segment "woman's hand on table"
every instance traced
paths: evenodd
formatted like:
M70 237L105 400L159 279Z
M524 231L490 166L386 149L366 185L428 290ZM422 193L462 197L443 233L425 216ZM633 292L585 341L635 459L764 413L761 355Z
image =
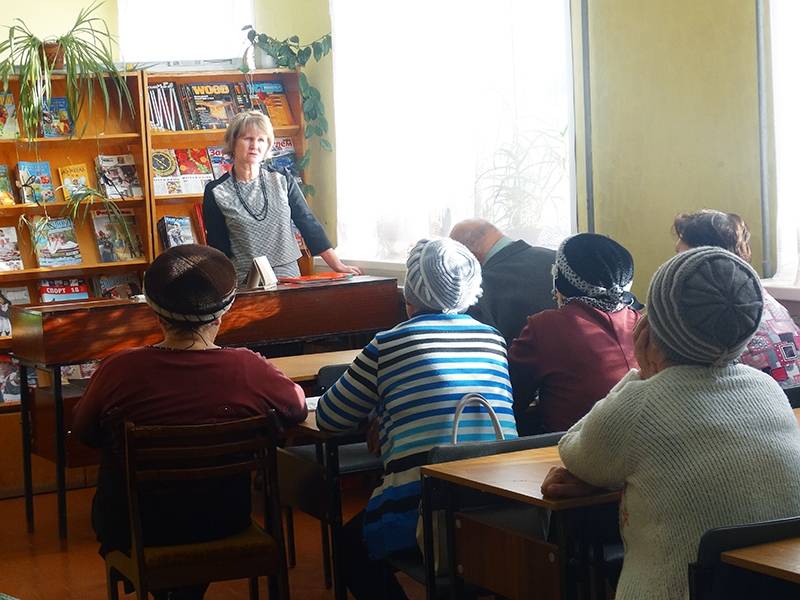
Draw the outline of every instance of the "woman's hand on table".
M320 253L320 257L325 261L328 266L336 272L343 273L347 273L355 275L362 275L363 271L360 267L347 265L341 261L335 251L331 248L330 248Z
M585 496L595 494L602 491L602 488L597 487L586 482L580 479L563 467L552 467L545 478L542 484L541 489L543 495L549 498L567 498Z

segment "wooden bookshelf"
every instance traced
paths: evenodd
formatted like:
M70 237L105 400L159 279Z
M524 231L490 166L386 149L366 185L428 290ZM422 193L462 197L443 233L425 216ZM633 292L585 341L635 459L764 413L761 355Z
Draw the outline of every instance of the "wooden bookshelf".
M49 161L56 201L43 204L18 204L11 206L0 206L0 227L15 227L24 269L0 272L0 287L27 287L32 303L38 303L39 279L83 278L92 288L90 278L98 274L133 272L141 274L154 255L150 225L152 221L149 183L148 158L145 142L145 126L141 71L123 74L133 102L133 114L124 100L121 106L116 92L108 79L110 112L106 115L102 92L96 85L91 100L91 116L88 98L74 128L75 136L56 138L21 138L0 140L0 164L8 165L10 178L16 185L17 200L21 201L17 169L19 161ZM82 208L74 220L75 229L82 260L80 264L41 268L34 252L31 232L21 219L46 214L54 218L68 216L59 169L67 165L86 164L89 176L88 186L98 189L95 160L99 154L109 155L132 154L143 191L143 196L116 201L120 208L132 209L136 217L137 232L143 243L144 256L136 260L120 262L101 262L90 211L85 214ZM65 96L66 78L54 74L52 97ZM16 104L19 97L19 82L12 78L9 86ZM103 210L102 202L95 201L89 210ZM0 338L0 351L5 349L7 338Z
M173 82L177 84L198 83L240 83L246 85L249 80L257 82L279 81L283 84L295 124L290 127L275 127L275 137L291 137L294 146L297 160L301 159L305 151L306 141L304 136L302 100L299 88L299 71L285 69L254 70L246 76L238 71L168 72L156 73L144 72L143 82L146 129L146 144L147 164L152 165L152 150L188 148L204 148L223 145L225 129L170 131L156 130L150 127L150 99L147 91L149 85L166 82ZM153 234L154 254L158 254L163 250L157 231L157 223L163 216L189 216L192 220L195 238L200 239L197 222L194 216L194 206L202 203L203 193L185 193L170 195L150 196L151 230ZM153 190L153 168L148 168L148 189Z

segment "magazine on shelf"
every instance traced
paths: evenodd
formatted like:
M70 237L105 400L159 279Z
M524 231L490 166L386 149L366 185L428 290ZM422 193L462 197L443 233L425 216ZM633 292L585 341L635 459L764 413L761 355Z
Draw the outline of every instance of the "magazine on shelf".
M206 184L214 179L212 166L207 153L206 148L176 148L175 152L183 193L188 194L202 194Z
M138 197L143 197L143 190L138 175L134 158L132 154L122 155L100 155L96 157L95 162L100 190L109 198L114 199Z
M111 262L126 261L142 257L144 253L143 243L139 234L139 229L134 211L130 209L121 209L113 217L108 210L98 210L92 211L93 226L100 262Z
M65 201L69 201L74 193L78 191L83 190L89 186L89 170L85 163L65 166L58 169L62 184L62 191Z
M152 130L167 131L180 131L192 128L184 111L178 88L174 82L162 82L148 85L148 94L150 102L150 126Z
M9 171L8 165L0 164L0 206L12 206L16 204L16 200L14 188Z
M280 81L270 81L266 82L254 82L248 85L252 104L254 109L259 110L269 117L274 127L280 127L293 126L295 124L286 94L283 85Z
M82 263L82 259L73 222L70 217L52 218L43 223L43 217L37 216L34 219L34 249L40 267L55 267Z
M10 92L0 93L0 139L14 139L19 137L20 133L16 107L13 94Z
M189 216L164 216L157 222L157 228L162 245L165 249L180 245L197 243L192 230L191 220Z
M233 161L230 155L226 154L222 146L211 146L207 148L208 155L211 165L214 179L217 179L226 173L230 172L233 167Z
M21 190L21 196L23 203L34 204L38 204L55 201L55 196L50 165L49 161L40 161L36 162L26 161L20 161L17 165L19 185Z
M154 173L153 180L153 195L158 196L179 195L184 193L176 156L174 149L153 149L151 156L151 165Z
M29 291L27 287L6 287L0 289L0 336L7 336L12 335L12 330L10 316L11 305L23 305L31 303Z
M286 169L290 174L294 176L298 183L302 183L299 177L299 172L297 168L295 147L291 138L287 137L277 137L271 151L269 161L272 166L278 169Z
M44 99L42 109L42 121L41 125L43 137L47 138L68 137L74 134L74 123L70 113L66 97L53 97L48 100Z
M200 83L184 84L188 103L196 117L196 128L201 129L225 129L233 118L239 111L239 105L237 101L233 83L212 82L210 83Z
M39 287L40 301L44 303L59 302L89 299L89 288L85 279L79 278L71 279L44 279L39 281Z
M126 299L142 293L141 281L136 273L126 273L118 275L101 275L94 278L92 282L95 296L99 298L112 299Z
M21 390L18 366L12 363L12 358L8 355L0 355L0 403L7 402L17 402L21 400ZM9 600L18 600L18 599L0 594L0 600L6 598Z
M20 270L24 268L20 253L16 228L12 226L0 227L0 271L11 271Z

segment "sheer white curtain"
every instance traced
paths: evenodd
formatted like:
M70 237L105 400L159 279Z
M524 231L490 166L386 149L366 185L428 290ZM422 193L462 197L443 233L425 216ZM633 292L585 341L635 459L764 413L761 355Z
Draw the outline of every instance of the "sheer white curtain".
M121 59L126 62L161 62L165 61L230 59L242 55L246 46L246 36L241 27L254 24L253 0L117 0L118 7L119 37Z
M512 236L542 245L554 246L574 229L574 183L570 36L568 0L401 0L374 2L331 0L336 132L337 196L339 255L350 259L404 261L409 248L421 237L446 236L453 223L473 215L489 219Z
M800 285L800 265L797 260L800 249L800 80L797 75L797 61L800 56L800 37L797 32L800 21L800 2L796 0L770 0L770 7L773 95L777 181L777 271L773 280L780 283Z

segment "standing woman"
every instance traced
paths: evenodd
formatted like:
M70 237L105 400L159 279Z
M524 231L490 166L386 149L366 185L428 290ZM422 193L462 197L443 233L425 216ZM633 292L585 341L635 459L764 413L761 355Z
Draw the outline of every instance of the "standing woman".
M231 172L208 184L204 190L203 213L207 231L208 244L226 254L234 264L239 285L244 284L254 257L266 256L277 276L296 276L300 274L297 262L301 254L292 229L292 222L297 227L313 255L320 255L335 272L361 274L360 268L345 265L337 256L324 230L309 208L302 193L293 176L285 170L279 170L263 163L274 142L274 132L268 117L257 111L239 113L229 125L225 135L225 151L234 159Z

